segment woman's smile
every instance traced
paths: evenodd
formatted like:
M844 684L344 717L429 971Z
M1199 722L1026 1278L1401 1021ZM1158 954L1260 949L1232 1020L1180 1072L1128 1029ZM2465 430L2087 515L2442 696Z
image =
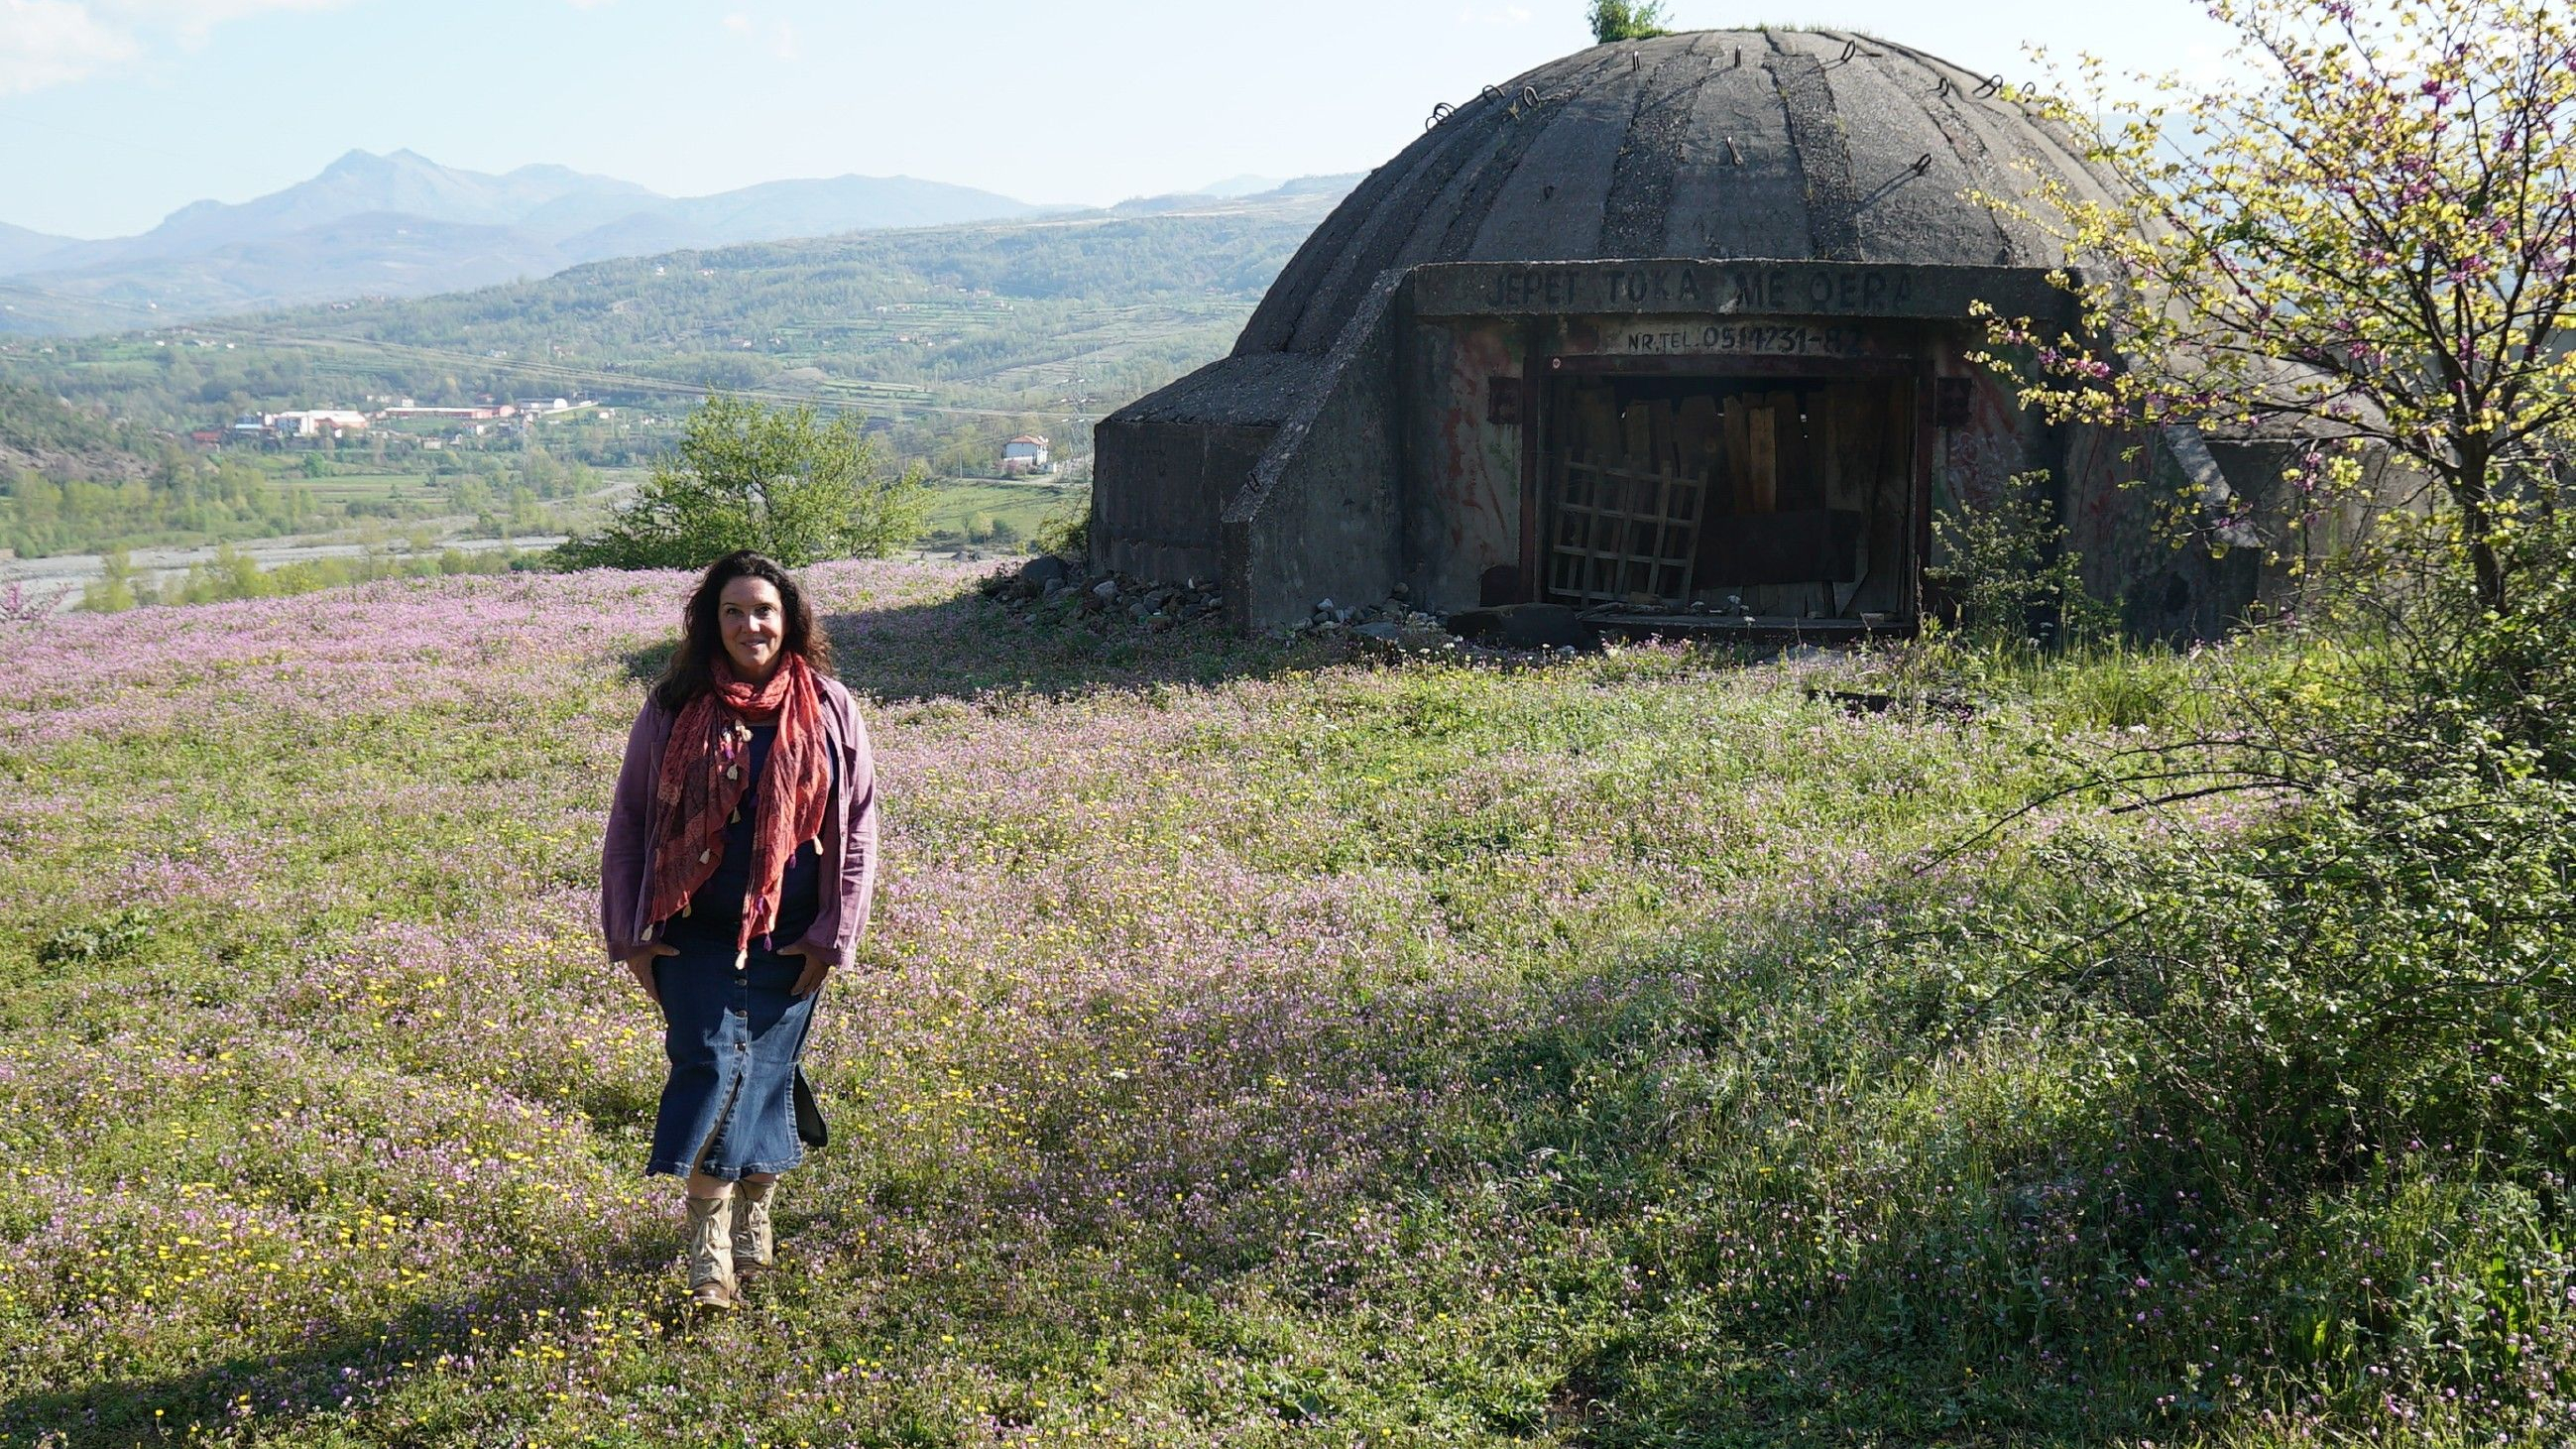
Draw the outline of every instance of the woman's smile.
M746 576L728 581L719 600L719 621L723 645L738 675L753 683L764 682L778 660L783 627L782 600L776 587L764 579Z

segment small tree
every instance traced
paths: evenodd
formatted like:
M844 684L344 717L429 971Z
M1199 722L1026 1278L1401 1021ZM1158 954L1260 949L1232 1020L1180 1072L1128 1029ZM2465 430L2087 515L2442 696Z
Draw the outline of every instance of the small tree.
M100 580L85 586L78 607L90 612L120 612L136 607L148 590L137 590L136 575L127 551L121 548L109 550L102 557Z
M917 465L897 473L869 436L848 416L821 425L810 405L781 409L713 392L686 423L677 458L659 464L636 498L597 534L573 540L557 550L557 562L564 567L694 568L741 547L755 549L792 568L830 557L880 557L918 537L928 499L924 472Z
M2057 417L2139 426L2179 421L2229 433L2297 438L2304 445L2291 478L2314 516L2350 499L2373 449L2427 478L2434 545L2483 611L2505 612L2531 553L2522 546L2563 504L2562 470L2576 407L2576 355L2563 332L2576 301L2576 34L2562 13L2509 0L2447 0L2374 8L2354 0L2212 0L2211 13L2236 31L2242 76L2231 82L2156 80L2154 104L2121 106L2108 96L2099 61L2085 60L2071 97L2014 95L2073 133L2089 159L2129 183L2125 192L2097 198L2044 178L2026 198L1990 198L2057 233L2084 270L2063 280L2082 304L2082 335L1999 318L1992 332L2014 363L2036 363L2025 397Z
M1607 44L1612 42L1645 39L1669 33L1662 27L1665 7L1661 0L1591 0L1588 18L1597 43Z

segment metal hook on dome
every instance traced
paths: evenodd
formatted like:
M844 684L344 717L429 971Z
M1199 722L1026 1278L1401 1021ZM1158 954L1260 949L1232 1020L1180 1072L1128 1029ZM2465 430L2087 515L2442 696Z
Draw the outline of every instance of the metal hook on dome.
M1744 155L1733 136L1727 136L1723 140L1732 165L1741 166L1745 164Z
M1533 85L1524 85L1522 93L1522 100L1525 105L1535 107L1540 103L1541 97Z
M1976 97L1980 98L1999 93L2004 87L2004 77L1998 73L1991 76L1972 94Z
M1838 59L1838 63L1847 63L1855 57L1859 49L1858 40L1847 40L1846 44Z
M1455 109L1450 103L1443 101L1435 104L1425 124L1426 131L1437 127L1448 119Z
M1944 75L1939 78L1935 94L1936 98L1947 97L1953 88L1948 77Z
M1504 93L1498 85L1489 83L1482 88L1480 95L1481 99L1500 101L1504 99Z
M1932 153L1927 151L1918 157L1909 169L1913 175L1919 177L1927 175L1933 160Z
M1642 57L1641 52L1631 50L1630 54L1632 74L1642 69Z
M1743 64L1743 52L1742 47L1736 46L1733 53L1733 68L1741 68Z

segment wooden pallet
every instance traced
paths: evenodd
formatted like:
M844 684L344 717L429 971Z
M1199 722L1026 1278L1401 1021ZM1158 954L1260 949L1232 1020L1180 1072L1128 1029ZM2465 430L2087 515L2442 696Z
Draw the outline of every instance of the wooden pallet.
M1706 491L1703 480L1662 470L1649 471L1581 458L1557 459L1554 483L1554 518L1548 558L1548 588L1554 596L1589 602L1622 602L1636 596L1675 600L1689 599Z

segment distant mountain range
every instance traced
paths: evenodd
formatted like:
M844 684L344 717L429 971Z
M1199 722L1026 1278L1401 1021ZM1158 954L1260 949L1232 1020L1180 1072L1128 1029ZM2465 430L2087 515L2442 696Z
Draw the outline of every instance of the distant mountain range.
M550 274L586 261L877 229L1020 219L1081 209L1035 206L987 191L912 178L859 176L771 182L709 196L670 199L633 183L550 165L529 165L498 176L447 167L405 149L383 155L353 150L307 181L243 203L194 202L139 236L99 241L64 239L0 223L0 332L73 333L125 329L151 322L370 295L419 296ZM1294 188L1342 190L1357 178L1309 178L1288 184L1242 176L1212 185L1206 194L1234 196Z

